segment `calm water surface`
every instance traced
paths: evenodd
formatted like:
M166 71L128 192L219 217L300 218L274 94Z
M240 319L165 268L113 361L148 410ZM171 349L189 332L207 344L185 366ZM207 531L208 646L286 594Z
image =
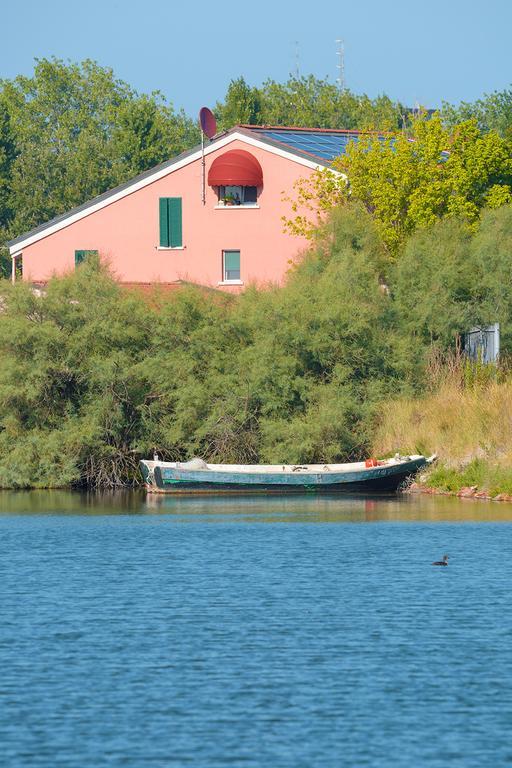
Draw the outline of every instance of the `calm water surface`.
M174 499L128 494L107 498L58 492L0 493L0 763L3 767L88 768L115 766L166 768L170 766L277 768L492 766L512 765L512 506L451 499L414 498L375 500L311 497L278 498ZM433 568L430 563L447 552L451 556L449 568Z

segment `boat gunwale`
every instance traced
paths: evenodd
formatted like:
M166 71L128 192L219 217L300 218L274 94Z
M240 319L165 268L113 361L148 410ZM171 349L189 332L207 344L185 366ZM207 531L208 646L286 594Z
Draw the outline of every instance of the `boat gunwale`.
M422 459L428 464L429 459L423 455L413 455L397 459L393 458L384 460L379 460L377 466L367 466L365 462L358 462L339 464L305 464L287 465L283 464L267 465L213 464L205 463L206 467L187 467L185 462L166 462L158 460L141 460L151 471L157 466L161 469L168 469L188 473L202 473L206 475L224 473L241 474L278 475L282 477L289 476L324 475L328 477L334 474L347 474L355 472L369 472L376 469L397 468L412 464Z

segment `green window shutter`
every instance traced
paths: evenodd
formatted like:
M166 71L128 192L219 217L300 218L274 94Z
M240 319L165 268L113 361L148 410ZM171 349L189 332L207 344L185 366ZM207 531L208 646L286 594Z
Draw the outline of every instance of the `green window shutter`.
M160 247L169 247L170 243L169 238L169 228L168 205L168 198L160 198L159 203L159 211L160 233Z
M159 203L160 233L160 247L182 247L182 198L160 198Z
M75 250L75 268L79 265L85 260L87 256L91 255L98 256L98 250Z
M182 198L168 198L169 206L169 219L170 241L170 247L182 247Z

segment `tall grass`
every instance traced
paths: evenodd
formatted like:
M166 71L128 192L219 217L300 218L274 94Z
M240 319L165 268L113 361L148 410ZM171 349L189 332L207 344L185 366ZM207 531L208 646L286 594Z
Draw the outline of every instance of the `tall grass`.
M442 359L434 356L428 368L427 394L417 398L403 398L384 402L380 410L374 445L375 454L383 455L399 452L431 454L437 452L439 460L426 480L430 484L453 492L463 486L474 485L492 492L512 492L512 377L505 364L499 368L470 363L462 357L456 355Z

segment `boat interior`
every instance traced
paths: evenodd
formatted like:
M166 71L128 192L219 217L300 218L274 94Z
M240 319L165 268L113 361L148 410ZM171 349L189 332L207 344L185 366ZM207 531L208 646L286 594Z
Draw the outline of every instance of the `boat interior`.
M359 471L371 469L377 466L391 466L405 463L419 459L424 457L417 455L412 456L397 456L383 460L371 460L351 463L333 464L301 464L263 465L215 464L206 462L198 457L186 462L165 462L158 460L145 460L144 462L151 471L155 467L194 471L202 471L209 470L217 472L274 474L279 473L318 473Z

